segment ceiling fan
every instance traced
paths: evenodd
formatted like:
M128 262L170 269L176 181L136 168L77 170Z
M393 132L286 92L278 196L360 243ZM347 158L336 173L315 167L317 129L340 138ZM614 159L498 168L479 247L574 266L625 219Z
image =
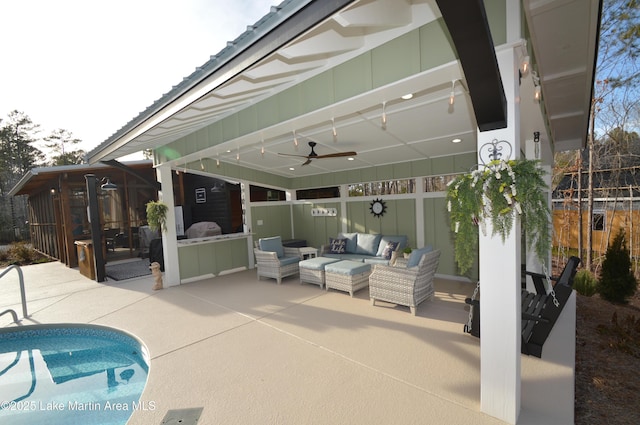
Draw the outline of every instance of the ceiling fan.
M339 157L344 157L355 156L358 154L353 151L332 153L332 154L319 155L315 152L314 148L317 144L316 142L310 141L308 143L311 148L310 154L306 155L287 154L283 153L279 153L279 155L284 156L290 156L306 158L306 161L301 166L307 165L314 159L334 158Z

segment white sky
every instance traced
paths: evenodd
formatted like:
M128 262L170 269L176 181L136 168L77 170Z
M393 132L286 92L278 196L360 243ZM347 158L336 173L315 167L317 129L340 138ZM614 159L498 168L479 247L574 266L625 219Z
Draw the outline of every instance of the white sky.
M74 0L0 0L0 118L6 120L9 111L18 110L27 114L41 129L40 137L46 137L56 128L66 129L83 141L81 148L89 151L105 140L164 94L225 47L227 42L234 39L269 12L271 6L279 4L281 0L116 0L104 1Z

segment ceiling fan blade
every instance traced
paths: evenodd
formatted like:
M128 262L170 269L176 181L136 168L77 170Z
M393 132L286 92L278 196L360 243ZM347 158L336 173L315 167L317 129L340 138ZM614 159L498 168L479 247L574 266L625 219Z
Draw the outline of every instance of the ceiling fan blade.
M278 153L278 155L283 156L299 157L304 158L308 158L308 156L306 155L290 154L282 153Z
M307 165L311 163L311 158L309 158L300 166L304 166Z
M320 156L315 157L316 159L327 158L340 157L351 156L355 156L358 154L357 153L353 151L348 151L350 152L341 152L323 155L318 155Z

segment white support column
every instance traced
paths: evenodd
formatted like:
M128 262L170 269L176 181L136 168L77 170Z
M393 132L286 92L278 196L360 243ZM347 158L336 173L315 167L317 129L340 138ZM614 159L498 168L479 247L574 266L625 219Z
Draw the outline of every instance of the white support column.
M415 196L416 204L416 234L415 247L419 248L423 247L425 243L424 238L424 178L418 177L416 180L416 198Z
M341 232L344 233L348 232L348 223L347 204L346 200L348 199L349 195L349 185L344 184L340 186L340 212Z
M164 263L165 269L163 282L165 286L176 286L181 283L178 257L177 236L176 230L175 207L172 179L172 171L170 166L162 165L157 168L156 172L158 180L161 184L161 190L159 196L160 200L166 204L168 208L167 220L166 222L167 230L162 233L162 238Z
M511 424L516 423L520 411L521 389L521 361L520 357L521 337L521 252L520 219L517 218L510 235L503 243L500 236L491 236L492 228L487 222L487 235L480 232L479 245L479 263L481 314L481 411ZM519 96L518 65L517 56L512 48L496 52L507 102L508 128L478 133L478 152L485 143L489 143L495 139L508 141L512 147L512 157L503 159L515 159L520 152L519 106L516 102Z
M254 242L251 227L252 220L251 211L250 182L240 181L241 195L241 200L243 212L243 232L248 233L247 242L248 268L252 270L255 266L255 261L253 248Z

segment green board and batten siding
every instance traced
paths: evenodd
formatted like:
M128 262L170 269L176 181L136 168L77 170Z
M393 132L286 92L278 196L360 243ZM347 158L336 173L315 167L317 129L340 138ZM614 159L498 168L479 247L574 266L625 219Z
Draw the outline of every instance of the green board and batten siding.
M276 236L281 236L282 240L293 239L292 230L291 205L278 203L274 205L254 206L251 207L251 215L252 221L251 226L251 230L256 241L261 238ZM260 222L263 224L258 224Z
M224 271L249 266L247 254L247 237L240 237L242 238L223 240L217 242L180 246L178 250L178 258L180 270L180 279L187 279L210 274L216 275Z

